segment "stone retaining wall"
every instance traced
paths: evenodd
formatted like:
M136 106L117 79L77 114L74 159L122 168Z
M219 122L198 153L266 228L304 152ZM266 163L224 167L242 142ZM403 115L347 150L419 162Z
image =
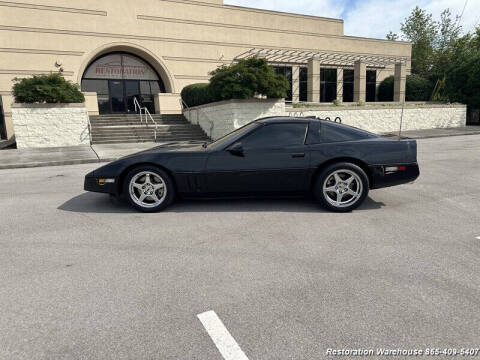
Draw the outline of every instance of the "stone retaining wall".
M189 121L195 124L199 124L206 133L214 140L258 118L269 116L316 116L320 118L330 117L332 121L337 117L341 117L342 123L360 128L376 133L395 132L399 130L402 113L402 106L397 103L378 105L354 106L323 106L316 108L295 108L285 109L285 101L276 99L270 100L250 99L246 100L231 100L213 103L191 108L183 112ZM438 128L461 127L466 126L466 105L433 104L423 103L408 103L404 106L402 125L403 130L414 130Z
M66 146L85 145L90 143L88 125L88 111L84 104L12 104L12 118L17 145L18 148L53 147Z
M386 106L348 107L330 107L323 109L293 109L286 114L297 114L300 110L304 116L316 116L320 118L330 117L333 121L336 117L341 117L342 123L360 128L376 133L380 133L395 132L399 130L402 113L402 107L398 105L384 105ZM437 104L433 105L423 104L407 104L403 110L402 131L438 128L445 128L466 126L466 105L457 105Z

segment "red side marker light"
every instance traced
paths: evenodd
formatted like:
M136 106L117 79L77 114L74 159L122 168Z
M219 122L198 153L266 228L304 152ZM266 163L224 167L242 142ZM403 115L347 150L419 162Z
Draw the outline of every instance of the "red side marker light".
M404 165L400 166L393 166L385 167L385 171L388 173L399 171L404 171L406 170L406 166Z

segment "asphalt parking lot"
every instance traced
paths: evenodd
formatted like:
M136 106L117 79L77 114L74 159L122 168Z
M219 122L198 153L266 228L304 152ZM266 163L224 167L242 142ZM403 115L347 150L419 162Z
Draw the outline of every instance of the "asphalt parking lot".
M230 335L232 359L326 359L327 349L384 348L480 348L480 163L480 135L418 140L421 177L413 184L372 191L365 204L353 213L339 214L326 212L310 201L302 199L203 201L178 202L164 213L140 214L104 195L82 192L83 176L99 164L0 170L0 359L225 359L214 343L215 336ZM211 330L199 315L213 310L225 327Z

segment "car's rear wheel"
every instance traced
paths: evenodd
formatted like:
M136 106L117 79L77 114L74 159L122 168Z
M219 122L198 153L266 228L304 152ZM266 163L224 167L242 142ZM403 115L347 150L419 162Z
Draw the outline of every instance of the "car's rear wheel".
M131 205L138 210L145 212L156 212L164 209L171 204L175 196L175 192L172 179L166 172L159 168L152 166L140 166L130 171L125 178L123 185L123 192Z
M338 212L348 212L360 206L368 194L369 188L369 183L368 178L364 171L358 166L354 164L345 162L333 164L321 171L315 182L314 189L315 198L327 209Z

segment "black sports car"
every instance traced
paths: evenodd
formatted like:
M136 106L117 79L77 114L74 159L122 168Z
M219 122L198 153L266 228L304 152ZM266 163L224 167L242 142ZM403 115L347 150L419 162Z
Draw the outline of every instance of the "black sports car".
M197 145L168 144L128 156L108 164L86 175L84 189L90 191L113 194L124 197L138 210L148 212L158 211L167 207L177 197L262 196L267 195L312 194L318 202L330 210L345 212L356 208L363 202L369 190L414 181L419 175L416 141L411 139L390 139L352 127L329 121L312 118L272 117L256 120L209 144Z

